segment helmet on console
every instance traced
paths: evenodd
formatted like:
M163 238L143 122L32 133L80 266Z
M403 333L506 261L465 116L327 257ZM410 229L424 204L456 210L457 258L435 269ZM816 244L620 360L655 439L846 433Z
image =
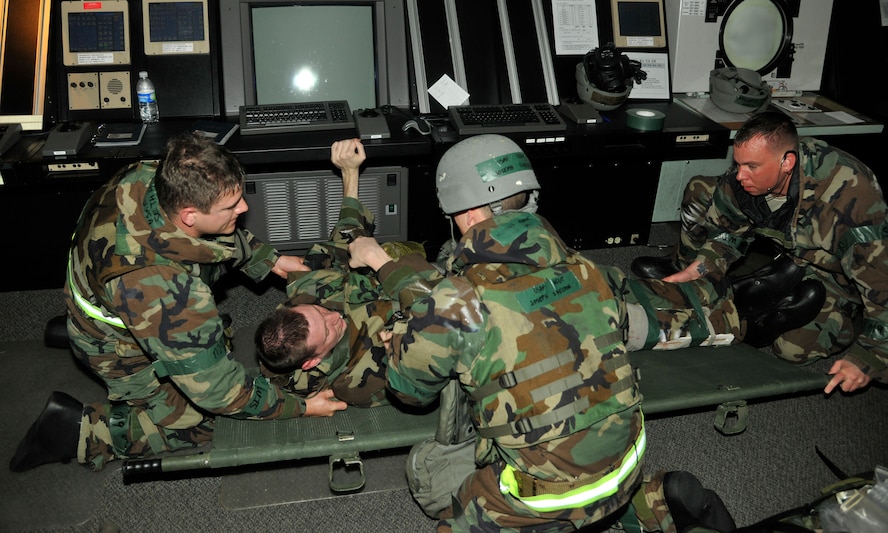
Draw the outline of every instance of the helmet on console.
M529 192L528 201L522 211L535 212L540 185L526 155L516 143L505 136L493 134L483 134L464 139L447 150L438 163L436 174L436 187L439 203L445 214L450 215L483 205L489 205L495 215L503 211L502 200L524 191Z
M603 46L589 51L583 58L583 62L576 64L575 75L578 97L584 102L591 105L597 110L606 111L616 109L626 101L630 94L634 83L640 83L647 78L646 72L641 69L641 62L630 59L611 42Z

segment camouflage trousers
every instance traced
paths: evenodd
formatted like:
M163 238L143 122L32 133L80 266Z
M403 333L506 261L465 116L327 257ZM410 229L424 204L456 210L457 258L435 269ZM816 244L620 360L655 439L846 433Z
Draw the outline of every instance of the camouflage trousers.
M169 383L162 385L158 393L146 399L121 402L94 403L85 406L78 445L77 462L90 465L95 470L100 470L110 461L117 459L131 459L145 457L164 452L193 448L209 443L212 437L213 418L200 413Z
M733 300L729 284L723 281L713 282L705 278L682 284L670 283L655 279L630 279L617 267L599 265L599 269L605 277L616 297L624 302L627 309L629 323L620 326L628 332L627 348L631 351L643 349L676 349L690 346L737 343L742 339L745 329Z
M831 289L833 282L826 278L827 274L807 266L804 279L820 280L826 290L826 299L820 312L816 318L803 327L783 333L771 346L775 355L792 363L808 363L843 352L854 342L860 329L858 322L861 309L859 304L848 300ZM714 177L697 176L690 180L685 190L682 202L680 241L674 252L675 263L683 267L694 261L698 251L706 242L708 235L707 229L699 223L711 204L717 181Z
M509 495L503 495L499 489L499 476L501 467L494 463L476 471L463 484L452 508L444 512L437 526L438 533L453 532L491 533L507 531L521 533L555 533L575 531L583 527L593 525L601 527L600 532L612 527L623 530L622 522L630 521L637 522L647 532L677 533L666 503L662 487L664 471L659 471L652 475L641 476L641 467L637 468L630 483L635 486L630 499L614 497L605 499L592 506L568 509L558 512L539 513L526 507L518 500Z
M106 384L108 391L108 400L84 406L77 452L77 461L99 471L110 461L117 459L146 457L157 453L192 448L208 443L211 439L214 421L211 415L200 411L170 382L159 380L151 369L151 363L138 347L95 338L81 331L69 321L68 331L74 356Z

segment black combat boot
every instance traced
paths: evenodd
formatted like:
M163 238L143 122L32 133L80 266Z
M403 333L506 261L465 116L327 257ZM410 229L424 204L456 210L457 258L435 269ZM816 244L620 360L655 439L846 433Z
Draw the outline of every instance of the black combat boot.
M631 270L635 275L641 279L661 279L682 270L680 266L676 264L674 257L670 255L660 257L646 256L638 257L633 260L631 264Z
M682 533L695 527L699 527L724 533L730 533L736 530L736 524L720 497L710 489L705 489L697 478L691 473L684 471L675 471L666 473L663 479L663 487L666 503L678 532Z
M67 462L76 456L83 410L83 404L65 393L54 391L50 396L45 407L20 443L10 463L10 470L14 472L22 472L44 464L56 462Z
M787 295L777 302L771 308L759 309L752 313L739 309L741 319L747 320L747 331L742 341L754 347L759 348L772 344L782 333L802 327L812 321L822 309L826 294L822 283L816 280L805 280L800 283Z
M52 318L47 322L44 332L44 345L48 347L58 348L62 348L66 349L70 347L67 326L67 315L60 315Z
M805 268L796 264L790 255L783 255L753 273L731 279L734 302L738 309L749 314L755 314L767 309L771 309L797 286L804 276Z

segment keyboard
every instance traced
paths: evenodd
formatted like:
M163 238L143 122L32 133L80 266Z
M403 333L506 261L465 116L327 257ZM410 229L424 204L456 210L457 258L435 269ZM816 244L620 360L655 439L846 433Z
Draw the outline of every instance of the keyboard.
M487 133L525 133L552 131L566 131L566 125L554 107L548 103L532 103L530 104L514 104L494 105L480 104L476 105L450 106L448 110L451 122L460 135L469 135Z
M240 107L240 129L241 135L249 135L269 133L281 133L314 131L351 128L355 127L354 119L348 105L347 101L323 101L304 103L292 103L249 105Z

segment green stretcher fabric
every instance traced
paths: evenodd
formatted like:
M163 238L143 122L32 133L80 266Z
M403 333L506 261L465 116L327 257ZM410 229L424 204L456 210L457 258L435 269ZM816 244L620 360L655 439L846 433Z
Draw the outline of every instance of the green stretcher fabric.
M688 409L718 405L727 402L742 400L753 400L824 389L829 377L804 367L797 366L745 344L724 347L700 347L669 351L642 351L630 353L630 360L638 375L644 413L649 415L667 413Z
M171 455L162 458L162 471L214 468L319 457L343 456L361 452L407 447L434 435L438 424L438 410L417 414L405 413L392 405L367 409L352 407L329 418L305 418L277 421L250 421L221 417L217 420L210 450L189 455ZM639 351L630 354L630 359L639 377L643 409L647 415L664 414L741 400L752 400L820 390L827 384L827 376L793 365L747 345L725 347L699 347L668 351ZM125 472L139 470L125 467Z

